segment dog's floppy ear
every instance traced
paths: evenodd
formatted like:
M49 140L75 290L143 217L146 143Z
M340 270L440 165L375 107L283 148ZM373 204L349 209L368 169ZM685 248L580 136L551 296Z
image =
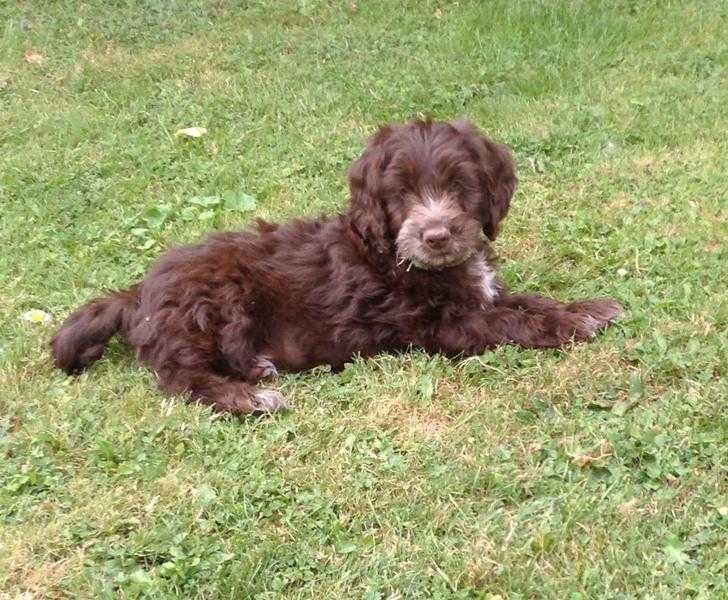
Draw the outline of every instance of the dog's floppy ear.
M494 143L478 132L474 126L466 121L458 121L452 124L466 139L467 143L479 164L483 194L482 216L483 230L485 234L492 242L498 235L500 223L507 214L517 183L515 164L510 151L507 147Z
M388 228L388 218L382 203L382 177L391 157L387 151L384 144L392 131L390 127L383 127L369 141L363 153L353 164L348 173L348 179L350 192L349 223L352 231L367 252L373 252L380 255L392 253L392 242Z

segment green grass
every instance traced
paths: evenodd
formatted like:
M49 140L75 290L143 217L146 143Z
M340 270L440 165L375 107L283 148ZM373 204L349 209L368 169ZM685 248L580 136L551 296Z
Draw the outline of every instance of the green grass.
M728 598L728 390L728 198L728 7L724 2L616 1L379 2L162 0L102 2L10 0L0 4L0 592L2 598L340 598L623 599ZM592 343L555 353L505 348L462 362L417 353L355 362L338 375L319 370L278 380L295 411L271 419L226 420L156 393L153 377L118 342L89 373L73 380L52 369L46 345L53 329L71 309L103 289L126 286L137 279L165 246L195 239L212 228L241 228L252 215L274 218L336 211L346 204L345 171L377 124L419 116L467 117L515 151L522 181L498 246L506 281L517 290L536 290L565 299L608 294L626 305L627 318ZM53 314L49 326L27 324L20 315L35 307ZM194 124L210 131L197 141L174 138L175 130ZM46 57L40 65L23 60L29 49Z

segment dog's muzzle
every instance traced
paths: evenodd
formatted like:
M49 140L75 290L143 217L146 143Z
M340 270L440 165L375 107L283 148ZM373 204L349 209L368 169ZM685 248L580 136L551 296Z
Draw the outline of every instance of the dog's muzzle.
M408 262L410 266L428 270L439 270L459 265L465 262L477 251L480 237L480 226L478 222L464 214L457 204L446 197L438 198L428 196L423 202L413 207L401 227L397 239L397 254L400 265Z

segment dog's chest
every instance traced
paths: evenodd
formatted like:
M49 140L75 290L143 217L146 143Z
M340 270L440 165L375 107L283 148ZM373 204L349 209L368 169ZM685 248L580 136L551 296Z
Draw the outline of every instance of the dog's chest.
M449 271L428 271L425 275L421 273L415 284L407 289L406 304L410 307L405 313L418 314L430 322L442 319L448 320L454 316L464 314L476 308L484 308L493 304L500 292L500 286L494 270L483 255L477 255L461 268L457 268Z
M481 254L473 259L469 266L469 272L476 292L479 296L479 300L482 305L492 304L499 292L499 286L493 269Z

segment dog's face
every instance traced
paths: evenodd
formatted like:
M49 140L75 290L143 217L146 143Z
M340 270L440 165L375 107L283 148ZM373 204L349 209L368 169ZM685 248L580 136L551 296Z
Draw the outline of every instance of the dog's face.
M465 122L445 123L416 121L404 125L383 127L370 139L363 154L354 164L349 173L351 204L349 213L351 226L367 250L422 269L443 269L463 263L483 245L483 234L493 241L497 235L500 222L507 212L516 182L514 164L507 149L491 142L477 132L473 126Z

